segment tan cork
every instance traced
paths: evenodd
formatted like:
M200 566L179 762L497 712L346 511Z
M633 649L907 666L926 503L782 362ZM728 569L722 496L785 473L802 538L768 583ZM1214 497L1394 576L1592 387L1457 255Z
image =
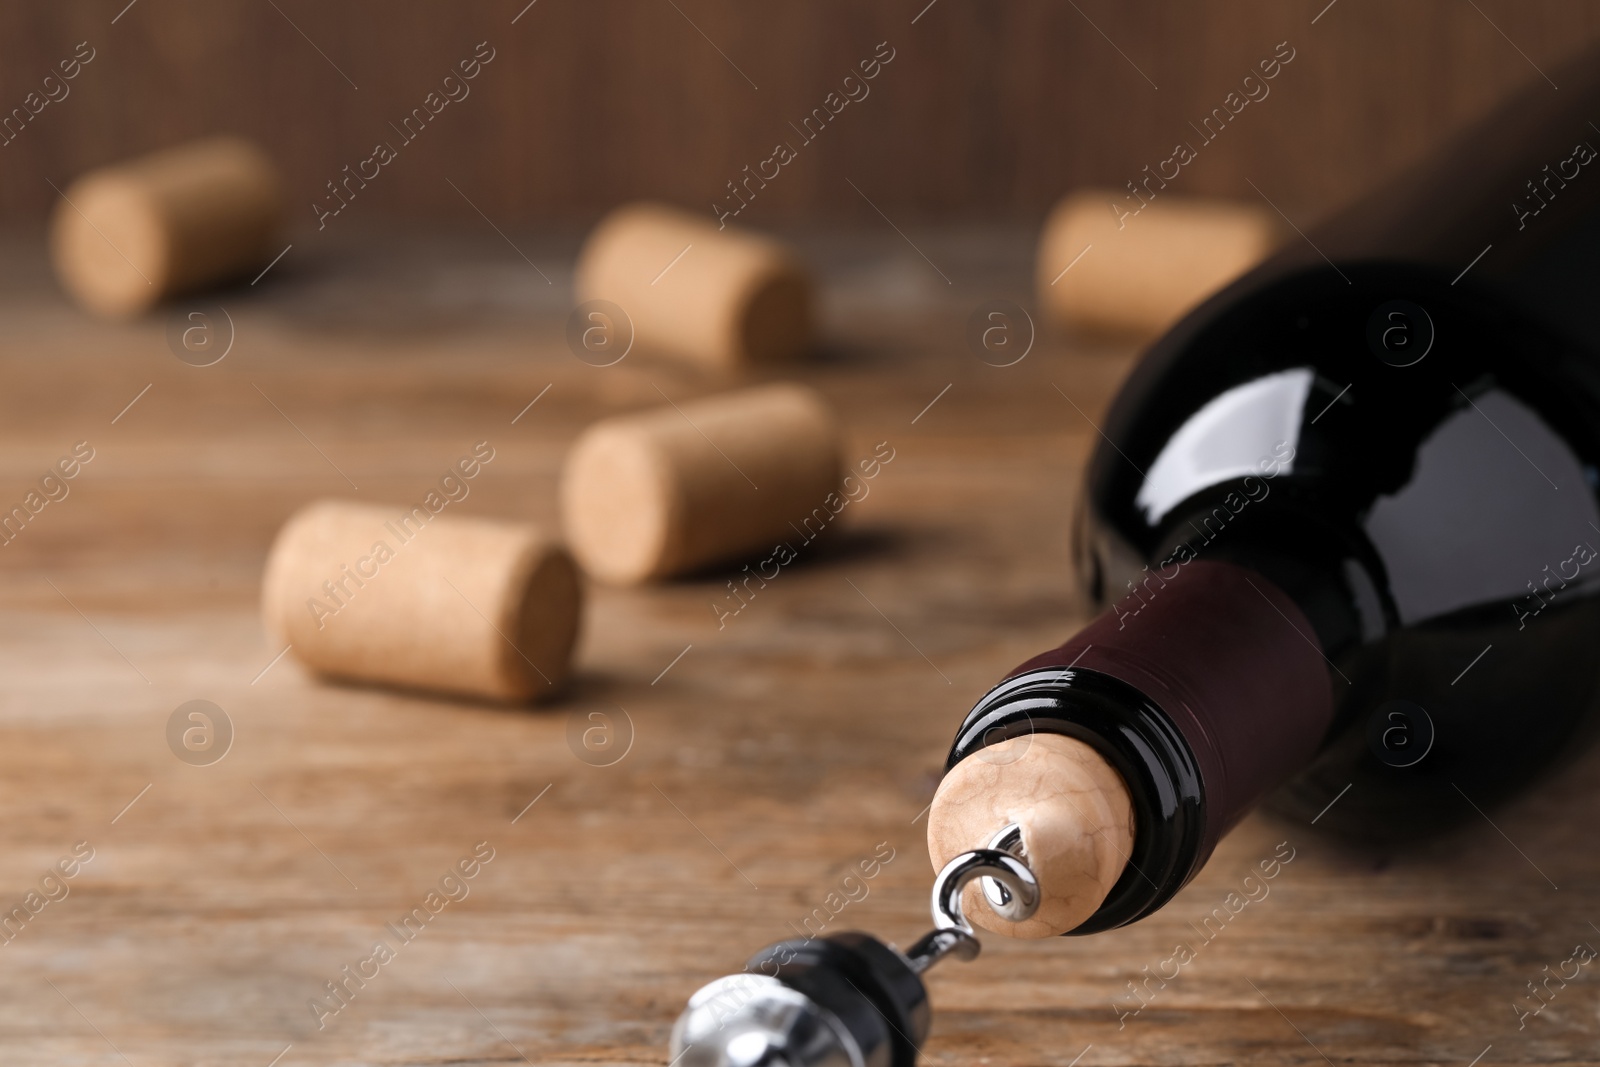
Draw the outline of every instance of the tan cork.
M812 345L812 281L797 257L778 241L736 227L718 228L712 220L658 204L631 204L615 210L598 224L584 245L577 264L574 287L577 301L607 300L626 312L639 347L698 365L723 368L784 363L801 355Z
M430 514L425 506L379 506L324 500L300 510L283 525L270 552L263 580L262 607L267 629L313 672L329 677L451 693L517 703L554 696L567 676L578 629L583 589L567 551L536 528L525 524Z
M988 746L968 756L944 775L928 815L929 852L936 871L964 851L986 847L998 831L1013 823L1020 827L1025 861L1039 880L1042 898L1034 916L1018 924L1002 919L989 908L978 882L968 886L962 898L963 914L977 926L1013 938L1042 938L1070 931L1092 916L1122 874L1133 846L1135 827L1130 795L1120 775L1091 747L1075 739L1049 733L1033 733Z
M809 387L781 382L602 420L581 434L565 461L559 490L566 540L587 574L611 584L630 584L685 573L707 565L773 549L778 542L797 542L817 527L816 513L831 519L842 479L840 436L835 417L822 397Z
M1086 190L1064 198L1048 216L1039 242L1036 277L1039 305L1049 321L1068 330L1153 336L1162 332L1200 302L1266 258L1290 232L1280 216L1267 205L1159 195L1133 214L1123 214L1139 207L1139 200L1113 190Z
M51 237L52 258L61 283L84 308L104 316L132 316L168 299L239 278L265 267L278 252L283 210L282 185L270 160L257 146L236 137L221 137L181 145L87 173L68 186L53 215Z

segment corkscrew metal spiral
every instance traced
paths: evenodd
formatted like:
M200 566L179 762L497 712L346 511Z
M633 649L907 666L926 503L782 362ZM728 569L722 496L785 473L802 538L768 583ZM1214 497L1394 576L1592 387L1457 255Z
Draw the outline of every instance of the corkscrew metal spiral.
M1020 831L1014 824L999 831L986 847L965 852L952 859L936 876L930 902L934 928L903 953L861 932L781 942L764 949L749 961L743 973L720 978L695 993L672 1031L671 1062L676 1067L913 1067L930 1023L930 1011L921 975L948 955L970 961L981 947L962 909L963 890L980 879L987 905L1004 920L1020 923L1033 915L1040 901L1040 885L1022 855Z

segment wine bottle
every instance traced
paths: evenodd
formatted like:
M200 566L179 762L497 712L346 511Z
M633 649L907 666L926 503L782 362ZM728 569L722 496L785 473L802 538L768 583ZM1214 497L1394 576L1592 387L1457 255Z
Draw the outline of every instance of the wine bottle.
M1583 344L1600 342L1600 321L1582 301L1600 280L1600 174L1588 174L1600 137L1585 109L1600 99L1600 64L1593 53L1515 98L1421 163L1195 309L1147 353L1104 419L1072 537L1086 593L1106 610L1067 643L1026 661L984 696L962 722L928 816L934 929L904 952L858 932L776 944L696 994L674 1028L671 1056L684 1067L772 1063L912 1067L930 1022L923 973L944 958L976 956L975 924L1017 938L1090 933L1131 923L1159 908L1196 874L1226 831L1263 800L1322 829L1372 840L1433 833L1522 789L1593 735L1600 700L1600 361ZM1292 852L1262 862L1265 878Z
M979 924L1010 934L1088 933L1130 923L1158 908L1198 871L1223 833L1259 801L1337 834L1390 841L1435 832L1511 796L1589 739L1600 714L1600 361L1573 334L1596 331L1573 296L1583 269L1592 292L1600 136L1583 109L1600 97L1593 58L1557 74L1562 94L1540 81L1436 154L1194 310L1146 354L1104 419L1072 538L1086 593L1107 611L1072 640L1025 663L982 698L960 727L928 826L936 866L1014 820L1047 896L1074 898L1057 921L1026 931L970 908ZM1071 773L1063 755L1028 750L1029 737L1062 735L1116 772L1132 817L1118 824L1120 792L1079 782L1052 801L1050 775Z

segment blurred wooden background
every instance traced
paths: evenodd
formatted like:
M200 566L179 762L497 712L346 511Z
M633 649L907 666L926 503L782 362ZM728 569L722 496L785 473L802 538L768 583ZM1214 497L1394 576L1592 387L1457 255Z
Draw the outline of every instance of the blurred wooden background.
M709 0L501 0L460 4L356 0L99 0L0 7L0 109L15 109L84 40L96 59L0 150L0 225L24 232L42 225L58 186L85 168L207 132L237 131L259 139L283 164L297 228L315 224L311 204L346 164L354 166L482 40L496 52L463 101L448 106L336 223L343 229L478 222L474 205L498 225L580 228L621 199L648 194L707 209L746 164L753 166L884 40L896 57L740 218L756 225L879 222L864 196L898 223L1035 220L1062 191L1085 182L1120 183L1159 160L1279 42L1288 40L1297 58L1178 181L1181 192L1252 195L1247 178L1296 218L1329 209L1376 173L1410 159L1511 88L1537 80L1600 34L1600 8L1550 0L1421 0L1403 5L1374 0L1231 0L1186 4L947 0L760 2Z

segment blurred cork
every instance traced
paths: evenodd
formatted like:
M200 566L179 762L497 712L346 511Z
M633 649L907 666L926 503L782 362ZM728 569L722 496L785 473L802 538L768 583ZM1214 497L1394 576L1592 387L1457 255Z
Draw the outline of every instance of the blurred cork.
M312 671L328 677L411 687L519 703L553 695L566 677L577 634L582 596L577 572L564 548L528 525L431 514L426 506L377 506L325 500L308 506L287 520L271 549L263 580L263 613L267 629Z
M1033 917L1016 924L998 916L988 906L979 884L969 885L962 898L963 914L980 927L1014 938L1039 938L1068 933L1093 915L1120 878L1133 847L1135 829L1131 798L1121 776L1093 748L1073 738L1042 732L1012 738L972 753L949 771L941 782L927 816L929 852L935 871L964 851L985 847L1006 825L1020 826L1024 859L1040 882L1041 902Z
M1041 234L1036 270L1039 305L1054 324L1076 331L1154 336L1165 331L1190 309L1267 257L1289 232L1281 217L1266 206L1220 200L1173 197L1165 194L1143 205L1113 190L1084 190L1062 200L1049 215Z
M105 316L129 316L145 311L161 301L239 278L266 266L276 252L283 211L281 183L268 157L255 145L238 138L222 137L185 144L91 172L75 180L64 192L52 219L51 248L56 272L64 288L86 309Z
M676 575L802 537L800 525L839 491L842 477L839 429L831 409L816 391L796 384L775 384L602 420L584 432L569 453L560 482L561 508L567 541L584 570L596 578L615 584L629 584Z
M633 204L616 209L596 226L580 252L575 279L576 301L606 300L619 306L630 318L638 345L694 364L721 368L782 363L795 359L810 347L812 338L812 282L799 261L781 242L733 227L719 228L711 220L661 205Z

